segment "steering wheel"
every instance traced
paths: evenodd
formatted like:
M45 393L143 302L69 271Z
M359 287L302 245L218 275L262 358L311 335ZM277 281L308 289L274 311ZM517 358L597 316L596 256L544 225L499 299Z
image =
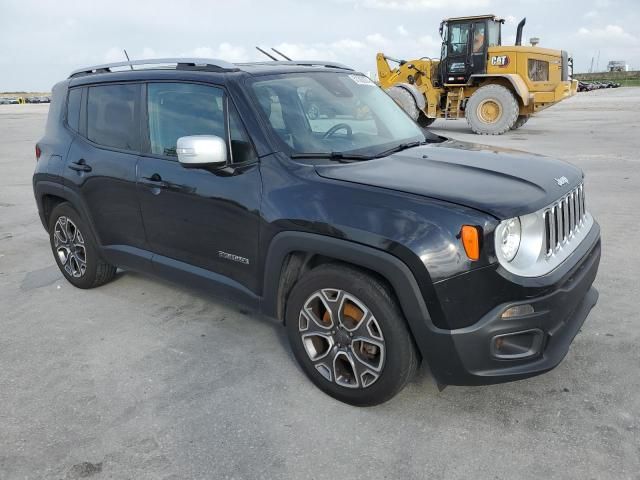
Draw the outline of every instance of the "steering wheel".
M345 123L340 123L333 126L326 132L324 134L321 139L325 139L331 136L336 132L343 129L347 131L347 136L351 137L352 135L352 130L351 126Z

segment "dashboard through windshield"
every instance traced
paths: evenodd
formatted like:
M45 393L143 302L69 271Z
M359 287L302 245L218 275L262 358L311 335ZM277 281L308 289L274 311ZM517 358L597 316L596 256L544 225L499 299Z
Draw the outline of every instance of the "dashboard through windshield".
M425 141L425 136L420 129L391 98L366 76L356 73L308 72L265 76L253 82L252 87L261 109L282 145L283 150L295 156L350 154L354 155L375 156L401 145L412 144Z

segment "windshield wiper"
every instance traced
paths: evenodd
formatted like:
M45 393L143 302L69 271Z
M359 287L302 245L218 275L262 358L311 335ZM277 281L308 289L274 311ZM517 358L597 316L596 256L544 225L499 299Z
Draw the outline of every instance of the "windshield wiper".
M402 143L392 148L375 155L375 158L379 158L384 157L397 152L418 146L427 144L427 141L416 141L410 142Z
M369 160L376 157L370 155L354 154L343 152L324 152L320 153L297 153L291 154L291 158L327 159L341 161L341 160L354 161L358 161Z
M338 152L298 153L291 154L291 158L327 159L341 161L361 161L384 157L397 152L429 143L430 142L426 141L415 141L402 143L390 149L374 155L355 154L346 152Z

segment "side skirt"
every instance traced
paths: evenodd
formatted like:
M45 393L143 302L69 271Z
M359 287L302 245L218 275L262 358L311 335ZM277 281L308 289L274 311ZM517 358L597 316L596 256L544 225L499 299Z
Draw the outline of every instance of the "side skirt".
M239 283L223 275L141 249L123 245L111 245L102 248L102 254L106 261L123 268L160 277L175 283L204 291L224 300L241 304L251 309L258 310L261 298Z

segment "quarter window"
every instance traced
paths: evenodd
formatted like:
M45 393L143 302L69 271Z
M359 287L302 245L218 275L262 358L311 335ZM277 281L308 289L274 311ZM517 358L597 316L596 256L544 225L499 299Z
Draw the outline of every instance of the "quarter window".
M69 91L67 106L67 123L70 128L78 133L79 129L80 113L82 94L82 88L76 88Z
M243 126L238 113L234 106L229 101L229 122L232 157L234 163L242 163L255 161L257 160L257 156L246 131Z
M91 141L104 146L127 150L139 150L139 126L137 110L138 100L140 96L140 85L103 85L89 88L87 110L88 114L87 125L87 136Z

